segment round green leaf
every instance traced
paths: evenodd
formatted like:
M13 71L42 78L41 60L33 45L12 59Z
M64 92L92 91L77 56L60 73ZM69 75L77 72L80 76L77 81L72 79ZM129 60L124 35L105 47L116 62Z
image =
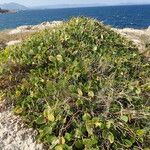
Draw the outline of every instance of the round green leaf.
M128 121L128 117L124 115L120 117L121 119L122 120L127 123Z

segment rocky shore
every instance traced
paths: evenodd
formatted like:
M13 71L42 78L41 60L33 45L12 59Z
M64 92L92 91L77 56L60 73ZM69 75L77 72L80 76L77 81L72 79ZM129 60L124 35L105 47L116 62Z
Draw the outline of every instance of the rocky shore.
M22 123L22 121L12 113L12 107L7 108L4 103L0 102L0 150L42 150L44 149L42 144L37 144L35 140L36 134L36 132L32 129L26 129ZM40 30L41 30L53 27L61 24L63 22L61 21L54 21L52 22L44 22L38 25L32 26L31 25L27 26L22 26L18 27L15 29L9 30L5 32L5 37L10 37L10 39L3 42L1 39L0 44L0 48L2 49L3 47L13 45L22 42L22 38L18 38L14 39L13 37L21 37L27 34L31 34ZM122 29L111 28L115 31L119 33L130 40L138 47L140 52L145 54L148 58L150 55L150 27L146 29L141 30L135 29L128 28ZM4 34L4 33L0 32L0 34Z

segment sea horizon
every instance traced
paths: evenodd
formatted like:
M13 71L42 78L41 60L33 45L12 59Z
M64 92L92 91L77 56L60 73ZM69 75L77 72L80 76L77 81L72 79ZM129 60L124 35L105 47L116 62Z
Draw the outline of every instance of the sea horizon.
M48 8L41 8L41 9L38 7L43 7L43 6L29 7L29 8L25 10L21 10L21 11L36 10L42 10L57 9L64 9L79 8L83 8L98 7L119 7L124 6L122 7L127 6L127 7L134 6L148 6L149 5L150 7L150 3L148 4L132 4L118 5L120 4L116 5L99 5L97 6L93 5L87 6L89 5L81 6L83 5L76 7L77 6L72 7L71 5L71 7L67 7L68 6L70 5L67 5L66 7L62 7L61 6L59 7L55 7L53 8L54 7ZM56 5L51 5L54 6Z
M150 4L148 5L143 4L141 5L125 5L105 6L95 6L71 8L53 8L47 9L49 8L41 9L31 9L19 11L17 13L13 14L1 14L0 17L0 30L11 29L24 25L35 25L47 21L51 22L52 21L65 21L73 17L84 16L91 18L94 18L100 21L104 22L104 24L109 25L116 28L127 28L144 29L149 27L150 25L150 16L149 18L150 10Z

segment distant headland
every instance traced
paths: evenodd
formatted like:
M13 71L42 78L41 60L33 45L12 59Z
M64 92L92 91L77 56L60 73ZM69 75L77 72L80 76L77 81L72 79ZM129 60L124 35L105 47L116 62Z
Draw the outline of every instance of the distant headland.
M16 13L16 11L14 10L2 9L0 7L0 14L12 13Z
M21 5L17 3L3 3L5 4L0 4L0 14L4 13L2 14L9 13L16 13L17 11L29 9L25 6Z

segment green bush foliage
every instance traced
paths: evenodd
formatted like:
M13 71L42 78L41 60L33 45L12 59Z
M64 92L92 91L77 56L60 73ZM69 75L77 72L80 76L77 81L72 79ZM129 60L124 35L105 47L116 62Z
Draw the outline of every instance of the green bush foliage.
M149 85L150 65L148 62L131 43L101 23L92 19L82 17L80 18L73 18L69 21L61 25L50 30L46 30L36 34L20 45L6 48L5 50L0 52L0 79L1 99L6 99L13 102L15 106L14 112L18 115L21 115L26 124L34 128L38 131L38 140L43 142L47 148L57 150L87 150L132 149L136 150L141 149L148 148L149 144L150 106L149 96L150 84Z

